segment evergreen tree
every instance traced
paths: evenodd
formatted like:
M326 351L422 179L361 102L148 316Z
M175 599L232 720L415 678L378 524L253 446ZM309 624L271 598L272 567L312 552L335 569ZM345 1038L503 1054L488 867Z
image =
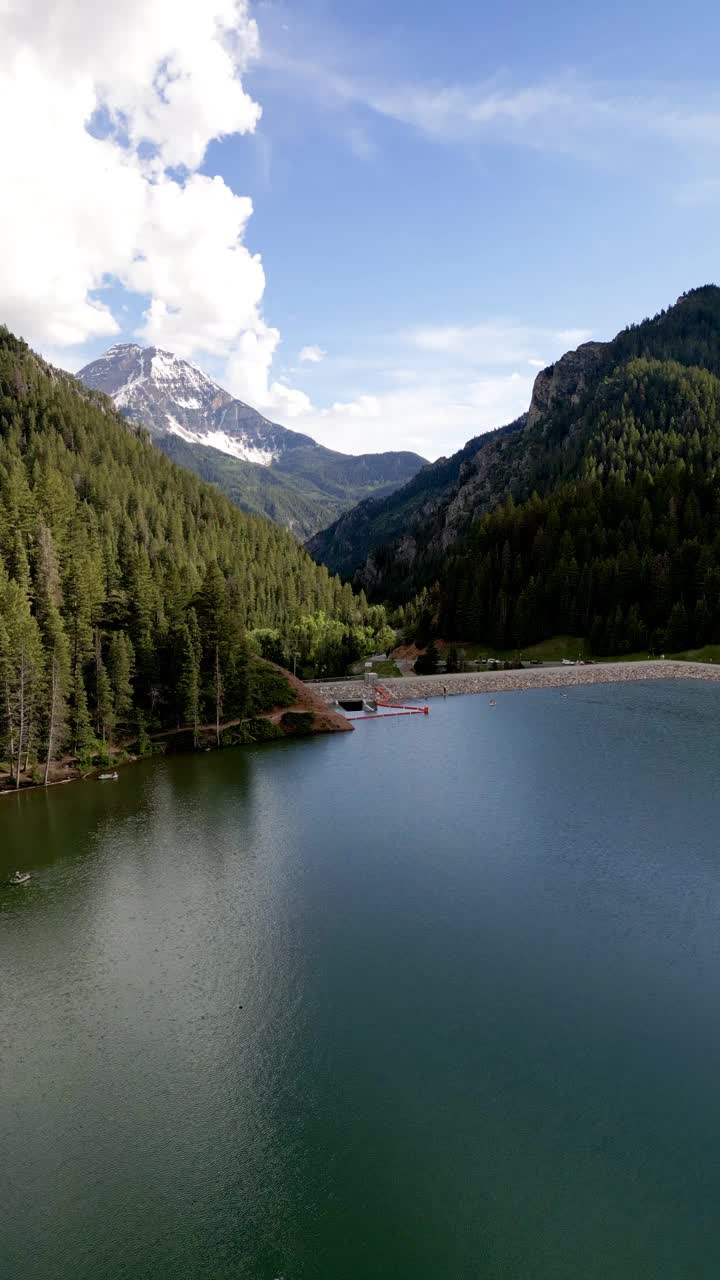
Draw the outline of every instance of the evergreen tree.
M32 616L27 595L16 581L11 579L4 584L1 606L4 622L2 637L2 669L5 688L4 693L6 744L17 788L22 772L28 769L31 759L36 757L39 744L39 717L44 689L44 657L41 635L36 619Z
M439 662L439 654L434 640L431 640L427 647L426 651L418 657L414 665L414 670L417 674L424 675L432 675L437 674Z
M117 725L126 730L130 727L133 719L133 692L134 652L128 636L123 632L115 632L110 637L108 647L108 671L111 684Z
M194 747L198 745L198 734L200 722L200 662L201 648L193 637L190 628L187 624L183 624L180 629L179 641L180 661L179 689L181 704L181 714L184 721L192 730Z
M109 674L101 657L96 667L96 695L95 699L96 713L96 732L104 747L112 739L115 722L115 710L112 685Z
M69 714L71 730L71 752L78 760L83 768L88 768L99 745L93 732L84 680L81 668L77 666L70 679Z
M44 615L43 633L45 662L45 688L43 734L45 755L44 784L48 784L52 761L62 755L66 745L68 732L67 719L68 712L67 697L70 680L70 661L68 644L59 611L51 604Z
M446 671L449 673L456 673L460 668L460 666L457 647L451 646L448 651L446 662Z
M686 610L682 601L677 601L671 611L666 633L666 649L671 653L682 651L688 646L688 619Z

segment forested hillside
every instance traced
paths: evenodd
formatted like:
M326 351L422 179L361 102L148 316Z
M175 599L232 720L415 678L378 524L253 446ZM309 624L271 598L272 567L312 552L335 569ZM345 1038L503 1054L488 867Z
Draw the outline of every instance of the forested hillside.
M119 738L182 722L191 726L249 713L282 698L282 680L256 654L332 667L389 640L384 615L312 561L292 536L263 519L244 515L214 488L169 461L139 432L110 410L106 399L44 364L19 340L0 328L0 743L13 774L48 768L66 752L87 762Z
M444 637L485 637L499 647L520 646L556 633L589 636L592 652L609 654L645 649L676 651L720 640L720 379L705 370L685 368L675 362L636 359L612 376L584 415L580 435L583 444L577 480L560 480L544 498L537 495L518 505L510 499L479 521L448 561L435 604L437 629Z
M509 427L473 440L453 458L426 467L413 481L380 504L365 503L308 544L316 558L341 571L377 598L402 603L437 581L446 584L449 563L465 556L461 607L457 587L447 597L444 625L456 624L457 610L467 618L467 594L482 595L480 566L474 574L468 557L477 551L478 523L510 497L517 508L537 498L548 499L562 486L584 484L594 473L604 487L613 466L606 457L613 431L620 432L627 463L613 469L624 484L640 473L652 476L658 464L688 466L683 442L697 430L702 449L711 448L716 422L713 395L703 375L720 375L720 289L711 285L688 292L665 312L623 331L610 343L586 343L537 375L528 414ZM633 405L633 426L641 435L640 454L634 455L635 441L623 435L630 400ZM689 482L691 491L705 473L695 457ZM700 378L683 378L675 365L700 370ZM478 635L481 615L476 604L472 631L465 639ZM660 363L661 368L638 370L637 359ZM654 633L661 627L655 614L643 624ZM539 629L542 636L551 624L552 611ZM607 536L616 536L609 511ZM638 541L639 555L650 548ZM597 616L606 617L604 603Z
M424 643L433 634L460 641L478 640L501 649L524 646L556 634L586 636L594 653L614 654L643 649L676 651L720 640L720 289L710 285L687 293L670 309L621 333L611 343L587 343L538 375L527 416L507 430L474 442L452 460L428 468L372 514L363 531L364 564L354 575L377 595L405 605L408 636ZM352 558L352 547L343 546L346 569ZM433 476L440 484L433 498ZM396 514L408 517L398 526Z
M318 563L326 564L331 571L351 579L358 570L371 588L379 581L382 595L406 597L409 584L414 580L413 564L418 539L429 543L437 512L444 511L449 497L457 491L480 456L491 461L491 468L501 466L512 439L524 426L524 419L472 440L450 458L444 458L424 467L404 485L391 494L367 498L307 541L308 551Z
M289 450L269 467L242 460L205 445L190 443L171 433L151 437L165 455L215 485L243 511L264 515L303 541L370 494L381 497L394 491L422 466L422 459L410 453L390 453L349 457L314 444Z

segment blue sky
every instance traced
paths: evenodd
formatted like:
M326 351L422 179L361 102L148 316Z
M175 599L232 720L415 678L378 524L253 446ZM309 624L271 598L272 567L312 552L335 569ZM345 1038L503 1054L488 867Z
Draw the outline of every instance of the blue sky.
M159 342L191 357L266 413L341 449L413 448L429 457L451 452L472 435L507 421L526 407L536 369L587 337L603 338L671 302L685 289L717 278L717 227L720 204L720 99L716 69L720 11L710 3L506 3L500 6L451 0L442 7L419 0L293 0L209 0L224 27L243 26L234 63L220 72L212 29L198 29L185 0L171 7L180 53L149 29L166 0L131 1L124 19L135 40L134 79L106 83L90 52L78 72L94 70L97 106L136 125L135 181L142 165L143 197L153 203L130 245L117 230L85 261L86 314L64 297L53 329L20 299L16 309L25 334L70 368L126 336ZM173 61L196 91L174 112L171 90L157 94L157 68ZM149 144L164 172L161 181L144 164ZM51 64L56 49L37 49L38 65ZM100 146L122 150L111 130ZM125 192L127 173L112 179ZM197 146L187 142L197 119Z

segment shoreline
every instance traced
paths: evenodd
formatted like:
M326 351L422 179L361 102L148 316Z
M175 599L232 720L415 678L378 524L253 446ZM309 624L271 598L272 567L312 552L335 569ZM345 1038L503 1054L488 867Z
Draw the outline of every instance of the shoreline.
M447 686L447 696L521 691L526 689L567 688L572 686L668 679L690 679L720 682L720 666L667 659L633 662L615 662L569 667L563 666L427 676L389 677L378 681L394 698L420 700L443 696L443 686ZM351 699L367 697L372 688L362 680L337 682L330 681L313 686L313 691L330 705L340 698Z
M720 682L720 665L664 659L635 662L612 662L571 667L555 666L498 671L381 678L377 682L388 691L392 700L424 701L443 696L443 687L447 687L447 696L480 695L529 690L667 679L679 679ZM367 697L372 688L362 680L329 681L308 686L285 672L297 696L296 701L288 708L274 708L257 716L277 724L284 712L312 711L315 722L309 731L296 736L311 736L353 731L352 721L333 709L338 699L358 699ZM43 791L70 783L96 780L101 766L94 767L85 775L68 766L64 777L54 777L47 783L24 783L18 788L0 785L0 796L25 794L30 791ZM189 733L187 726L179 730L166 730L152 735L154 739L172 738L178 733ZM124 768L148 757L135 756L125 760L117 767ZM220 728L227 729L237 725L240 721L227 721ZM203 726L203 731L212 736L214 726ZM288 732L286 739L297 735Z
M352 724L317 695L316 691L306 686L289 672L281 671L295 695L295 701L290 705L273 707L252 717L244 717L223 721L220 726L221 734L236 728L251 719L266 721L277 730L277 735L249 742L215 745L216 726L212 724L204 724L197 729L200 740L197 748L183 749L182 754L191 754L211 750L225 750L232 746L262 745L265 741L276 741L354 731ZM127 743L118 745L113 754L125 758L113 759L103 765L94 765L84 773L69 761L59 762L53 766L54 774L47 783L26 781L19 786L0 784L0 796L25 794L31 791L47 791L52 787L81 782L98 781L101 772L126 768L165 752L163 747L174 739L186 738L193 733L189 725L152 732L150 739L161 749L144 755L126 754ZM290 726L283 726L283 716L311 715L312 723L297 731Z

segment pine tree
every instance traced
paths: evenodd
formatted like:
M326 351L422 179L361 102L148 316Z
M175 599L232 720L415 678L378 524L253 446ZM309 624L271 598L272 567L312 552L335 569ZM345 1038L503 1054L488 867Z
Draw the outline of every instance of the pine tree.
M434 640L431 640L427 647L425 653L419 656L414 665L414 670L417 674L428 675L433 675L437 673L439 662L439 654Z
M220 727L223 715L224 697L224 660L227 656L229 620L227 605L225 579L218 565L215 563L209 566L202 589L197 598L197 613L205 659L205 667L209 677L215 725L217 746L221 745Z
M6 740L9 745L12 770L15 777L15 785L19 788L21 775L29 766L32 754L38 750L38 722L43 690L44 669L42 640L36 619L31 614L29 600L19 584L11 579L4 584L2 610L5 622L3 638L3 671L5 683L5 699Z
M71 729L71 747L73 755L78 759L82 768L87 768L90 764L98 746L92 727L83 675L79 664L71 674L69 702L69 714Z
M190 627L185 623L180 630L180 669L179 688L181 703L181 713L185 722L193 729L193 745L197 747L199 738L200 708L200 650L191 633Z
M44 784L48 785L50 769L53 760L62 755L67 739L67 695L70 679L70 661L68 644L59 611L51 604L47 610L44 620L45 682L46 695L45 702L44 731L45 755Z
M668 652L673 653L679 652L685 649L688 643L688 621L687 614L683 601L678 601L673 605L667 627L665 644Z
M109 641L107 666L111 684L117 725L125 730L129 729L133 719L133 690L134 652L128 636L123 631L111 634Z
M96 667L96 732L104 746L112 739L115 721L115 710L112 685L108 672L101 658Z

